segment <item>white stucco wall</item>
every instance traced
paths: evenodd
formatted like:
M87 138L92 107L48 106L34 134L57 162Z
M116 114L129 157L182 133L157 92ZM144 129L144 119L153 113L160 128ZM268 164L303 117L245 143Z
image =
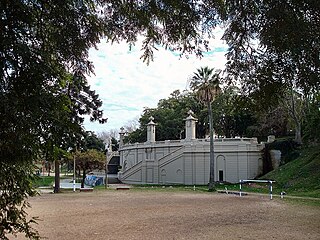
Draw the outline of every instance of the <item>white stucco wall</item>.
M180 140L157 142L151 142L129 145L124 145L120 150L120 164L123 168L119 174L119 178L123 183L138 184L174 184L197 185L207 184L209 179L209 141L204 139L194 139L192 140ZM239 139L219 139L215 140L215 180L219 182L219 171L224 171L222 172L223 181L232 182L237 182L241 179L252 179L261 173L262 169L261 145L257 143L256 139Z

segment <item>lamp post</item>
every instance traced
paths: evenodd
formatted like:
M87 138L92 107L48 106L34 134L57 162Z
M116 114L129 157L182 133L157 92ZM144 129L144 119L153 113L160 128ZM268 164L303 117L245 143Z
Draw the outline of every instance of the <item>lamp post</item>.
M76 180L75 179L75 154L73 157L73 192L77 191L76 190L75 185Z
M106 159L105 174L105 189L107 189L108 181L108 148L106 151Z
M109 150L111 150L110 152L112 152L111 141L111 137L108 141L110 143L106 144L106 161L105 166L106 164L105 169L105 189L107 189L108 185L107 187L108 183L108 162Z

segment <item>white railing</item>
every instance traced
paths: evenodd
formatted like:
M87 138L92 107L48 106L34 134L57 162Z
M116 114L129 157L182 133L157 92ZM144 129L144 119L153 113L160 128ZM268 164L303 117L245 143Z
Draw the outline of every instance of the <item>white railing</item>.
M128 169L124 169L124 171L119 172L120 177L121 179L119 180L124 179L133 174L137 171L141 169L142 162L139 162L129 168Z
M158 163L159 161L159 166L163 166L164 165L169 161L170 161L183 154L183 151L182 151L184 147L183 146L176 149L175 150L160 158L159 157Z
M122 148L122 149L133 148L131 147L139 148L143 148L147 146L155 146L183 144L190 141L187 141L184 139L180 140L172 140L158 141L150 143L150 142L139 143L129 144L125 144ZM215 138L214 141L218 143L223 142L243 142L258 143L256 138ZM195 139L191 140L191 142L210 142L210 139L208 138L204 139Z

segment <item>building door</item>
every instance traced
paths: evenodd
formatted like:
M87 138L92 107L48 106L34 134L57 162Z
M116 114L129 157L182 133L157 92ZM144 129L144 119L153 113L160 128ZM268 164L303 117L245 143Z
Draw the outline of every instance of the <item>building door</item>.
M224 181L223 174L223 170L219 170L219 182L220 182Z
M221 181L226 181L225 176L225 157L222 155L218 155L216 159L216 180Z

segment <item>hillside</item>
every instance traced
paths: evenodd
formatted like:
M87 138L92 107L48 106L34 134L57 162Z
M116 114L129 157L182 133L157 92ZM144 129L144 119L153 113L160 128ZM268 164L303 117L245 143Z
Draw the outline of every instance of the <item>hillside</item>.
M302 150L298 158L282 166L277 169L270 172L262 177L264 179L271 179L276 181L275 187L280 190L285 192L291 195L302 196L315 197L320 198L320 146L315 146L313 147L309 147Z

